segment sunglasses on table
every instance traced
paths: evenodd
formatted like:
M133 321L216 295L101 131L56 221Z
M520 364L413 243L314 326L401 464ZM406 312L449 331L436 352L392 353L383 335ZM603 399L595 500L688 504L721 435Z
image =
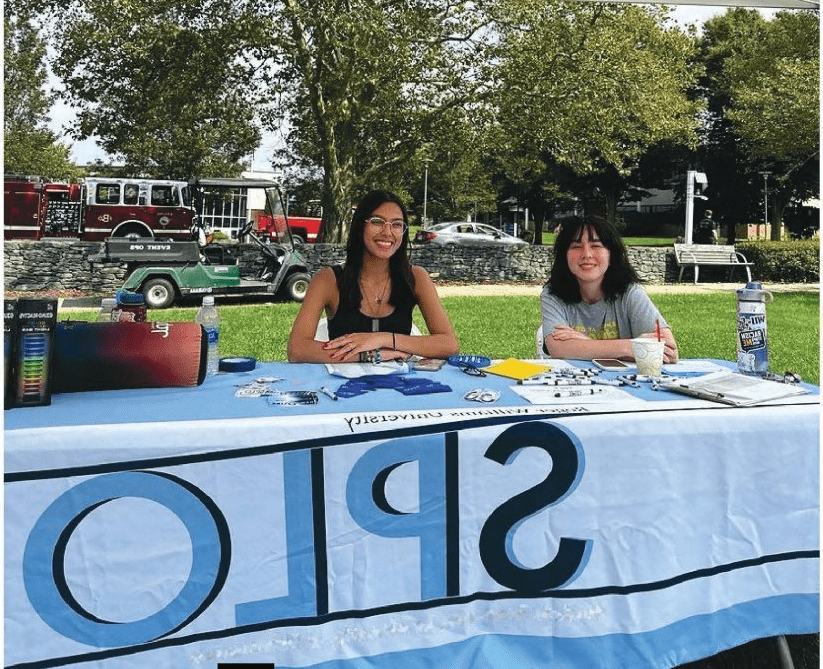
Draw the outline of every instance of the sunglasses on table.
M366 222L374 231L379 232L383 230L387 225L393 234L397 235L402 234L407 230L408 226L403 220L399 219L388 221L378 216L374 216L366 220Z

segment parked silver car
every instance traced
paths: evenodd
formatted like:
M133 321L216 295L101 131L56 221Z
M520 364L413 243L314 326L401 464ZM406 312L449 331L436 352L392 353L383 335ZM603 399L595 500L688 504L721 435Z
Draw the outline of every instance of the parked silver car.
M526 246L528 242L513 236L487 225L462 221L440 223L424 229L419 229L413 241L419 243L431 243L449 247L461 245Z

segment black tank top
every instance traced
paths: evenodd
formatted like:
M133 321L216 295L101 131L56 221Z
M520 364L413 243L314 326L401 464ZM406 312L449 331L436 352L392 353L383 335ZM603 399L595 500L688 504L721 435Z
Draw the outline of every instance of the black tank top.
M392 332L398 334L410 334L412 325L412 314L414 307L413 303L397 306L392 313L382 318L374 318L365 314L346 305L343 300L339 300L337 311L328 322L329 339L334 339L343 335L358 332ZM333 270L337 279L342 275L342 266L332 266ZM373 325L376 320L377 326Z

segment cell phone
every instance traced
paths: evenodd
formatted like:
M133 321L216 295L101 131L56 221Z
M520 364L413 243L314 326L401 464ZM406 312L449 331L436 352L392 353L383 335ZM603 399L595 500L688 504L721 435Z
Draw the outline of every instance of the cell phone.
M630 367L630 365L625 362L618 359L593 359L592 362L596 367L606 371L621 371Z
M437 371L447 362L443 359L422 358L414 364L414 369L418 371Z

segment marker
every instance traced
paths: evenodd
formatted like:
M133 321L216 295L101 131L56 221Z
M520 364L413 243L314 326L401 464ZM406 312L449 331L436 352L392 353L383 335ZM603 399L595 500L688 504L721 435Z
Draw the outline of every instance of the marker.
M604 388L587 388L585 389L578 389L558 391L554 393L554 397L560 398L561 397L575 397L589 395L606 392Z
M329 397L333 400L337 401L338 400L338 396L326 386L321 386L320 391Z
M593 378L592 381L595 384L600 385L621 386L625 383L621 381L616 379Z
M594 382L590 379L584 378L550 378L531 378L518 381L519 384L524 385L546 385L563 386L586 385L590 385Z

